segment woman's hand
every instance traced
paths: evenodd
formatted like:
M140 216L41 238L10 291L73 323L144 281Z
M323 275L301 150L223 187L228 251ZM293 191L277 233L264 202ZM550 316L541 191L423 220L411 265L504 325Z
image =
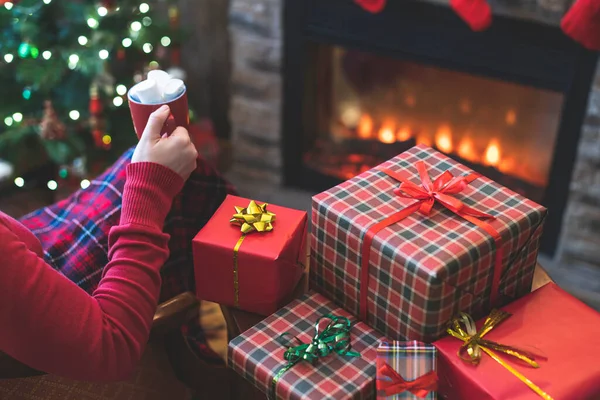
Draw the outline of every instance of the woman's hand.
M164 105L151 114L149 120L132 157L132 163L141 162L150 162L160 164L172 170L181 176L185 181L196 168L196 162L198 155L197 151L191 140L187 130L182 127L177 127L170 136L161 136L161 132L165 122L169 116L170 110L168 106Z

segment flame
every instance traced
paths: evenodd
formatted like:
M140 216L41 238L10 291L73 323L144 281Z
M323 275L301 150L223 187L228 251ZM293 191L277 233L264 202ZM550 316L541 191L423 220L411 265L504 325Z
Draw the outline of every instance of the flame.
M515 159L511 158L503 158L499 164L498 167L499 170L504 173L509 173L515 170L516 168L516 164Z
M365 114L361 116L358 127L358 133L360 137L365 139L370 138L373 130L373 121L371 117L367 114Z
M489 144L485 152L484 160L484 164L494 166L498 165L500 161L500 155L501 157L500 149L499 145L495 139L492 139Z
M516 124L517 119L517 115L515 110L513 109L509 109L505 117L505 121L507 125L512 126Z
M421 144L427 146L431 146L432 144L431 140L426 134L422 134L422 133L418 135L416 139L417 144Z
M391 125L387 124L383 126L382 127L378 133L378 138L381 142L390 144L395 142L395 138L394 127Z
M347 127L354 128L360 123L361 119L361 112L359 108L353 105L348 105L350 106L345 107L341 113L340 118L343 124Z
M401 141L406 141L410 139L412 135L411 134L411 130L409 126L405 126L405 127L400 128L397 133L397 140L403 142Z
M474 149L473 143L470 138L466 137L461 140L458 149L458 155L467 161L476 162L477 158Z
M442 125L438 130L436 134L435 141L436 146L442 151L446 153L451 153L453 149L451 129L448 125Z

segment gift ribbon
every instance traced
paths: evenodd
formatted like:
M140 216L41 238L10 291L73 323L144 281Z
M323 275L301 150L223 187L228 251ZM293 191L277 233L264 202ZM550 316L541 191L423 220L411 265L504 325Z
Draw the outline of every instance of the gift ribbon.
M539 368L539 364L534 359L548 360L544 357L514 347L483 339L484 336L505 320L512 315L508 313L500 310L493 310L486 319L481 329L477 330L475 323L471 316L465 313L461 313L451 321L451 326L446 330L450 335L464 342L458 351L458 355L461 359L474 365L478 365L484 352L514 375L542 398L548 400L553 400L553 398L497 355L492 350L498 351L513 357L534 368Z
M381 230L402 220L418 211L425 216L430 215L433 205L437 202L452 212L482 229L494 239L496 249L491 294L490 298L492 306L496 306L498 302L499 286L502 269L503 252L502 239L498 231L482 219L496 219L492 215L481 212L465 204L453 196L460 193L474 180L481 176L475 172L465 176L455 177L447 170L432 182L424 162L419 160L415 165L421 180L421 185L414 184L402 174L386 168L380 169L383 173L400 182L400 186L394 190L395 194L401 197L417 200L417 202L395 213L370 227L365 234L362 246L361 275L359 294L360 300L359 310L360 320L367 321L367 309L370 251L372 242L374 238Z
M437 390L437 380L438 380L436 371L431 371L412 381L407 381L387 363L386 363L378 369L378 375L387 377L391 379L391 381L377 379L377 391L384 391L386 397L396 395L408 391L419 398L423 398L427 397L428 393Z
M314 365L318 359L335 353L341 356L354 357L360 357L360 353L351 350L350 332L352 325L349 319L345 317L328 314L317 319L315 326L315 334L310 343L304 343L296 337L291 338L298 343L296 346L291 346L291 340L287 338L291 333L285 332L277 338L277 341L288 348L284 354L284 359L288 361L287 365L283 366L276 374L272 380L271 391L271 398L275 398L276 386L282 375L301 361L306 361ZM320 332L320 322L326 319L330 321L324 329Z
M239 249L246 236L254 232L264 233L272 231L276 215L274 213L267 211L267 202L259 206L253 199L246 208L234 206L236 212L230 220L231 224L239 226L242 233L233 250L233 264L234 286L234 305L239 307L239 290L238 267L238 257Z

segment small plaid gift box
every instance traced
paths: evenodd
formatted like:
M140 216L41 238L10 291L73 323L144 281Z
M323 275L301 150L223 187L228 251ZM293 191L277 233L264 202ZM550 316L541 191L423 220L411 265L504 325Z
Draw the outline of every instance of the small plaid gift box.
M315 325L320 318L327 315L334 315L344 319L351 316L319 294L311 292L290 304L231 341L229 345L229 366L264 392L279 399L311 399L315 400L330 399L375 399L376 356L377 345L383 338L372 329L362 323L353 324L349 330L349 340L352 352L360 354L360 356L333 354L318 358L312 362L302 360L287 369L289 363L283 356L294 351L287 350L277 339L287 332L289 337L295 337L304 344L310 344L315 334Z
M310 281L312 289L327 295L338 304L393 340L418 340L430 343L442 336L449 320L459 311L465 311L479 318L489 312L493 306L501 306L530 292L546 212L545 208L480 175L427 146L416 146L408 151L327 191L313 197Z
M395 341L390 343L382 342L377 350L377 399L391 399L395 400L406 399L436 399L437 379L437 350L433 345L429 345L416 341L401 342Z

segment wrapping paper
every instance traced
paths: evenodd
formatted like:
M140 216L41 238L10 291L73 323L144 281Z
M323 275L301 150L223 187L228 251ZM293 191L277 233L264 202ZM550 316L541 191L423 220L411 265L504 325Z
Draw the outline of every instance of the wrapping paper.
M437 383L437 350L433 345L425 344L421 342L415 341L402 342L398 341L382 342L377 351L377 376L378 384L377 399L400 400L408 399L413 400L422 399L433 400L437 399L436 390L429 390L428 386L436 386L426 384L428 376L432 376L431 381ZM382 389L386 386L381 383L386 382L393 388L394 379L388 375L382 373L389 365L400 377L399 379L406 381L409 385L399 389L389 391L398 393L390 396ZM419 379L424 382L419 383L416 387L410 384L418 381ZM411 388L415 391L423 391L422 396L410 390Z
M284 359L285 348L275 339L282 334L288 332L305 343L309 343L314 334L314 325L318 318L329 313L350 318L350 314L340 309L320 294L311 292L277 312L230 342L229 347L229 366L265 393L270 393L273 378L288 363ZM307 362L301 361L282 375L276 385L275 394L278 399L310 399L314 400L331 399L375 399L376 356L378 343L384 338L363 323L355 323L350 332L350 341L353 351L360 353L360 357L346 357L334 354L319 359L312 365Z
M482 176L469 182L461 192L450 196L466 206L495 217L483 222L498 233L502 252L498 252L496 240L485 230L435 202L427 215L422 214L417 200L398 196L399 181L384 173L385 169L406 176L409 182L422 187L422 180L416 166L422 162L434 182L446 171L457 177L469 175L472 171L433 149L423 146L416 146L408 151L313 198L310 282L312 288L330 297L338 304L358 317L363 313L364 321L393 340L412 339L431 343L445 333L445 324L459 311L466 311L478 318L484 316L491 308L492 291L498 296L498 305L505 304L530 292L546 209L539 205ZM380 230L372 239L372 243L363 251L363 246L370 231L397 213L408 208L416 209L413 214ZM498 272L498 291L491 290ZM495 268L497 255L502 255L499 268ZM366 307L360 307L361 295L365 296ZM366 260L368 268L361 267Z
M274 312L284 305L300 280L305 270L306 250L305 246L306 236L307 216L305 212L272 205L266 205L267 211L276 215L270 232L251 232L244 235L241 231L241 227L230 222L238 207L247 207L251 200L229 195L195 238L192 243L197 293L198 298L256 313L266 316ZM256 202L259 206L264 203Z
M600 314L573 297L554 284L550 283L502 309L512 315L486 335L486 339L505 345L533 351L547 358L539 362L540 368L533 368L501 353L497 353L499 357L513 367L555 400L564 399L591 400L600 398L600 346L596 343L600 333ZM464 362L456 355L463 341L450 337L446 337L434 343L438 350L439 394L441 398L451 400L468 399L489 400L535 400L541 398L510 372L484 353L478 366ZM483 323L479 320L478 327Z

